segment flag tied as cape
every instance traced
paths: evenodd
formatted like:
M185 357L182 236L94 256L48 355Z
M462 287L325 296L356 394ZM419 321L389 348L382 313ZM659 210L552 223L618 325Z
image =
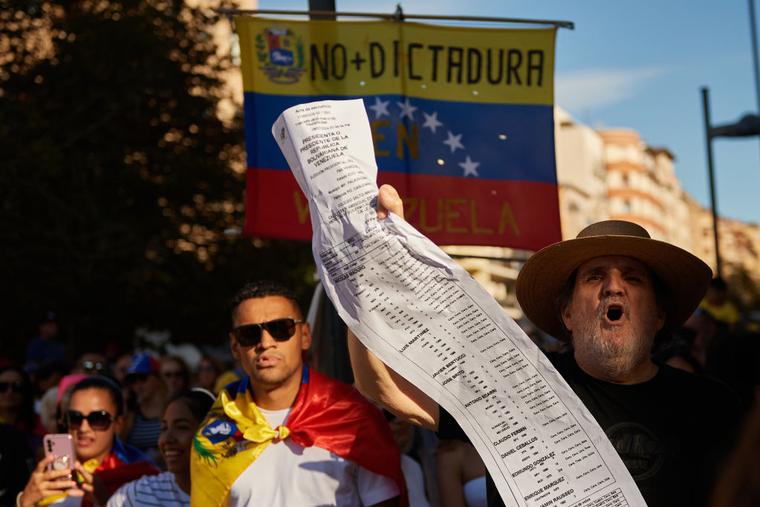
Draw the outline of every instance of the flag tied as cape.
M228 385L220 394L194 438L191 460L191 503L192 507L225 505L228 494L234 482L252 462L256 460L270 443L287 438L303 447L315 446L331 452L372 472L392 479L402 493L402 505L407 505L405 484L401 470L399 450L381 413L357 392L353 387L328 378L304 366L301 385L295 403L284 425L272 429L254 402L247 377Z

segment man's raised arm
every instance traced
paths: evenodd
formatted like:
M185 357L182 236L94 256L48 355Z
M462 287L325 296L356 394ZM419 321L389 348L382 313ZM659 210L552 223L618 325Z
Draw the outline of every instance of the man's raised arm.
M439 411L437 403L416 387L388 367L366 348L349 329L348 334L348 348L356 386L364 395L382 405L397 416L418 425L432 429L436 428L438 424ZM403 202L394 187L384 184L379 190L377 218L384 219L390 211L403 219Z

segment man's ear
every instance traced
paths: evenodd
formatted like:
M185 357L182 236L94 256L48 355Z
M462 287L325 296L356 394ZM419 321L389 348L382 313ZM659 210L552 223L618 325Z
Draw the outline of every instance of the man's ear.
M230 345L231 354L236 361L240 361L240 353L239 346L237 342L237 341L232 333L229 333Z
M312 342L312 338L309 323L305 321L301 326L301 349L305 351L309 349Z
M656 332L658 332L663 328L665 323L667 319L667 315L666 311L662 308L658 307L657 320L657 327Z
M563 323L568 332L572 333L572 315L569 304L565 304L560 310L560 316Z

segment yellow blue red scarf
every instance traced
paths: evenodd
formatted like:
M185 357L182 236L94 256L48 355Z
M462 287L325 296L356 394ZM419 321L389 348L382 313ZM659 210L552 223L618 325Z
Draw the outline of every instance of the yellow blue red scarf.
M191 507L221 506L226 504L229 491L236 479L274 441L289 438L302 447L314 446L327 450L372 472L391 478L401 490L402 505L407 505L405 485L400 465L400 454L387 423L379 410L362 397L353 387L328 378L304 366L299 393L285 424L272 429L254 402L247 377L228 385L220 394L194 438L191 459Z

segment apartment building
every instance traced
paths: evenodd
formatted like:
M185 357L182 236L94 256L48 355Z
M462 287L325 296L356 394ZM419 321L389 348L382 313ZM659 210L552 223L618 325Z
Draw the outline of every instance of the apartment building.
M560 214L563 238L572 238L588 224L605 219L629 220L645 227L654 238L675 244L697 255L716 271L711 212L683 190L675 171L675 155L666 148L649 146L633 129L610 129L596 130L577 121L560 108L555 108L555 142ZM502 305L515 319L522 316L514 296L515 281L521 263L530 253L505 248L483 247L447 247L446 251L457 259ZM724 277L730 278L738 272L746 273L746 284L760 285L760 226L722 217L720 221L720 245Z

